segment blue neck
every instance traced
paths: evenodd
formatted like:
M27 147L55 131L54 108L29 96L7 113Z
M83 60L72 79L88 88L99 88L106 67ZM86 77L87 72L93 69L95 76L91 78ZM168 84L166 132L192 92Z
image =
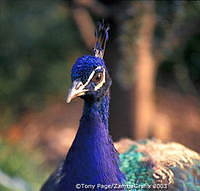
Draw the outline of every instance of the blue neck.
M86 102L85 100L83 114L82 118L86 117L91 114L93 115L93 114L97 112L98 116L104 124L104 128L108 130L108 127L109 109L110 96L109 95L105 96L98 101L92 102Z
M84 108L83 115L80 121L80 125L77 134L65 160L64 164L63 173L66 174L61 182L60 190L64 189L73 191L75 189L74 185L83 183L86 184L95 184L93 185L102 184L106 185L111 184L119 184L123 182L124 176L119 169L118 160L118 154L115 149L111 138L108 132L109 103L109 96L105 96L97 102L85 102Z

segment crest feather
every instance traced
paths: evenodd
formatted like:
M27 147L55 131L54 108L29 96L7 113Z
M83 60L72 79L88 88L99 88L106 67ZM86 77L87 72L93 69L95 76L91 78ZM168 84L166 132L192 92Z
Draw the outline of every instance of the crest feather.
M96 41L94 49L94 53L95 57L98 57L103 59L104 54L106 46L106 43L109 37L108 32L110 28L109 27L109 26L104 23L104 21L103 21L99 23L98 23L96 28L95 35Z

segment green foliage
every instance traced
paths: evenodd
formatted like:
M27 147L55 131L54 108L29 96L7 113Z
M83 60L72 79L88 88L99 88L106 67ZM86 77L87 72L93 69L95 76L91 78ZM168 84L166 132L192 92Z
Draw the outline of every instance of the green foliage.
M199 79L200 71L199 63L200 55L200 45L199 47L200 34L198 28L196 28L200 20L199 14L200 8L200 1L173 1L170 4L166 1L160 1L156 3L156 9L158 20L157 26L155 32L155 40L158 44L168 40L167 44L170 43L170 47L172 47L175 40L178 46L170 51L170 49L165 49L169 51L164 52L165 56L164 60L162 60L159 66L157 80L159 85L166 87L169 87L185 94L192 94L196 96L200 96L200 85L199 87L200 77ZM173 37L171 42L165 37L169 35L171 31ZM191 23L196 23L196 25L192 26ZM156 51L155 55L159 54Z
M7 188L5 188L5 187L0 185L0 190L5 191L13 191Z
M80 54L80 52L83 48L80 42L79 36L71 18L67 6L62 2L53 0L33 1L19 0L21 1L2 1L0 4L0 50L0 102L1 110L0 112L9 111L10 118L15 118L17 113L27 108L31 108L40 107L44 102L48 95L57 95L62 94L63 97L69 78L69 69L72 63Z
M49 173L49 169L43 165L43 159L38 151L31 152L21 148L23 148L23 147L19 145L11 145L0 140L0 154L1 152L0 159L0 169L11 177L18 177L23 179L23 180L27 182L31 189L32 190L38 190L46 178ZM2 185L0 185L0 190L7 190L5 189L1 189Z
M169 57L163 62L161 63L159 67L157 79L157 83L162 86L167 87L174 88L174 90L184 93L193 95L198 96L200 95L200 67L199 63L200 57L200 36L199 34L191 37L186 44L186 45L182 47L177 50Z

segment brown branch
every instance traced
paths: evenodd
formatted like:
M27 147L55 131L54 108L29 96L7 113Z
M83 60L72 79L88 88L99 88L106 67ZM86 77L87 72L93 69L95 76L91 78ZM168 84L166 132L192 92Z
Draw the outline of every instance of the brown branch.
M89 12L89 9L97 15L102 15L100 16L104 17L108 15L108 9L102 4L95 0L75 0L73 1L72 14L74 19L77 26L79 30L83 40L87 47L87 48L91 49L94 45L95 42L94 33L95 28L93 20Z
M94 46L95 40L94 34L95 28L93 21L87 9L81 7L77 7L72 9L73 17L79 30L83 40L87 47L87 48L91 49Z
M89 9L90 10L96 15L98 15L102 17L106 17L108 16L110 11L109 10L108 8L98 1L96 0L74 0L74 3L78 6Z

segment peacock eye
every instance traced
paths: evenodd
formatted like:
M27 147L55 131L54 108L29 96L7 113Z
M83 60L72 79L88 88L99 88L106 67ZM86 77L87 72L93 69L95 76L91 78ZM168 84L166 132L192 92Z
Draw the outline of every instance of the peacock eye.
M102 72L99 72L95 73L95 74L92 79L91 81L97 83L98 83L102 80L103 76L103 73Z

